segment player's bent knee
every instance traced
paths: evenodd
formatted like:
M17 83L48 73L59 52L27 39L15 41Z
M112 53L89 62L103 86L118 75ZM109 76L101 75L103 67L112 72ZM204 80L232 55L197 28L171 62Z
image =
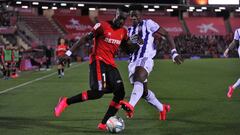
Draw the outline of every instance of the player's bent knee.
M142 97L143 98L147 97L148 93L148 90L146 90L144 89Z
M138 68L137 66L133 77L134 81L138 81L143 83L147 78L148 77L148 73L143 67L139 66Z
M133 80L134 82L138 82L136 81L143 83L145 83L143 82L147 79L145 77L137 75L134 75Z
M147 74L139 73L134 73L133 79L135 83L137 81L143 83L144 83L144 82L147 78Z

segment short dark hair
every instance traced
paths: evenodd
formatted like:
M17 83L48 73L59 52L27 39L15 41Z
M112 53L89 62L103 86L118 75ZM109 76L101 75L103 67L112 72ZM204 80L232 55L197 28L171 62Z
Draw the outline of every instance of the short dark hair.
M129 6L129 10L135 10L142 11L144 7L142 6L144 5L135 4L133 4Z

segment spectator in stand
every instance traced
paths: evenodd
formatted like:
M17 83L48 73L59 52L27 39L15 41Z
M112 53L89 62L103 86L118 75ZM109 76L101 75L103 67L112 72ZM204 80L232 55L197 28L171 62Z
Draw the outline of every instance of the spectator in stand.
M179 50L182 55L184 55L184 57L191 57L195 56L204 57L221 57L223 52L227 45L228 44L230 43L229 36L230 35L222 36L218 36L214 35L212 36L208 36L202 35L204 36L198 36L187 34L181 34L183 35L176 36L175 39L177 46L179 46Z
M3 53L3 48L0 48L0 70L3 74L4 72L4 68L5 64L4 66Z
M11 77L13 78L17 78L18 76L17 72L17 68L19 64L19 57L20 59L19 52L19 47L13 47L12 50L12 72Z
M83 61L84 55L84 50L85 46L87 46L88 43L89 45L88 41L85 45L78 47L80 48L76 51L75 55L76 55L77 62L81 63Z
M2 58L1 58L3 62L3 70L4 80L6 80L10 79L11 70L12 58L12 53L11 46L9 44L5 45L5 48L3 49Z
M33 57L35 56L30 55L29 58L31 62L32 66L37 67L39 71L40 71L40 70L42 67L42 63L38 60Z
M52 54L52 50L51 46L47 46L46 51L45 49L46 59L46 69L49 70L51 69L49 69L51 65Z

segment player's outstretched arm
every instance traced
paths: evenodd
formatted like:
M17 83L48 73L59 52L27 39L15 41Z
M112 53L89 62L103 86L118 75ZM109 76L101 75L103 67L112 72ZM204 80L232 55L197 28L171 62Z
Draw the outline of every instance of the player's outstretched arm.
M153 35L153 37L158 39L163 37L161 37L161 36L165 37L169 43L171 49L171 53L172 59L174 63L179 64L183 63L184 60L183 59L181 56L182 55L179 55L176 49L176 46L174 41L172 37L164 28L160 27Z
M79 49L79 47L83 45L88 42L88 41L93 39L94 38L94 34L92 32L88 32L90 33L84 35L74 43L72 47L65 53L66 55L66 57L70 57L72 54L74 52Z
M92 32L88 32L90 33L84 35L73 44L73 45L69 50L72 52L74 52L79 49L79 47L83 45L88 42L88 41L93 39L94 38L94 34Z
M223 56L224 54L224 57L228 57L228 53L230 49L231 50L237 45L238 41L237 40L233 40L229 45L224 52Z

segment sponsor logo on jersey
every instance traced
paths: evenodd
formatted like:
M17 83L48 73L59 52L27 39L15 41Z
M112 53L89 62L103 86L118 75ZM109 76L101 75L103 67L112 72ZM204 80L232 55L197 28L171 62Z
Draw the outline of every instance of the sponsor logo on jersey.
M106 37L104 40L106 42L111 44L115 44L120 45L121 44L121 40L120 40L109 38Z

